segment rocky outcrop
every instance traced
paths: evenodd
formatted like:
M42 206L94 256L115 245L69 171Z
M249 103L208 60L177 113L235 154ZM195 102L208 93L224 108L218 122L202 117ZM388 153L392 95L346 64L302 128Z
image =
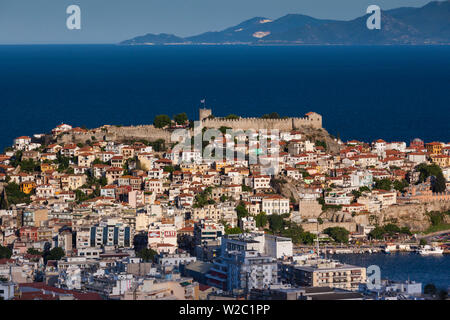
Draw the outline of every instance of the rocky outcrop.
M379 214L376 214L376 220L379 224L384 225L390 223L395 223L401 227L405 226L414 231L423 231L430 227L431 223L427 213L433 211L437 211L441 212L450 210L450 201L437 201L433 202L416 204L394 205L382 210ZM446 223L450 223L450 217L445 215L444 220Z
M313 142L319 141L323 141L326 143L328 151L332 153L333 154L338 154L340 149L340 145L338 143L336 138L332 136L323 128L318 129L316 128L306 127L301 130L305 133L305 138Z

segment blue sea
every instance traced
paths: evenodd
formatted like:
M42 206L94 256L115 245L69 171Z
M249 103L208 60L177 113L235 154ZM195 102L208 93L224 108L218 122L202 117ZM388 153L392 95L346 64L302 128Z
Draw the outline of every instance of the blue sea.
M95 127L105 124L129 125L134 124L151 124L155 115L186 112L191 119L197 119L199 103L203 97L216 116L224 116L231 113L247 116L259 116L265 113L276 112L283 116L302 116L309 111L315 111L323 115L323 126L332 134L345 140L354 139L369 141L376 139L409 141L417 136L426 141L450 141L450 46L394 46L372 47L308 46L138 46L133 47L109 45L37 45L33 46L0 46L0 107L1 113L0 148L11 145L16 136L47 132L62 122L76 126Z
M376 265L380 267L381 275L381 279L388 279L398 281L403 281L410 280L422 283L422 288L427 284L431 283L437 287L445 290L450 287L450 255L432 256L423 256L413 253L397 253L389 254L377 253L375 254L336 254L331 257L344 263L366 267L372 265Z

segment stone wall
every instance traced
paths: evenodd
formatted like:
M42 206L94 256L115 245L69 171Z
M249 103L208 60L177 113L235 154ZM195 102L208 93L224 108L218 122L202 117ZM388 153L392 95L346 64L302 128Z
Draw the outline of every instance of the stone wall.
M356 230L356 223L354 222L324 222L323 224L319 224L318 229L319 227L319 232L323 232L324 229L335 227L340 227L344 228L350 232L355 232ZM301 225L304 231L313 233L317 232L317 223L302 223Z
M322 128L322 119L320 115L312 117L298 118L274 119L250 118L230 119L218 118L202 120L202 125L207 128L212 128L229 127L233 129L240 129L247 130L252 129L256 130L263 129L276 129L286 131L297 129L307 126L315 128Z
M58 143L72 143L85 142L89 140L93 141L92 137L95 137L95 140L99 141L103 140L108 141L140 140L154 141L162 138L165 142L170 142L171 134L169 131L162 129L156 128L152 125L142 125L140 126L106 126L90 130L86 133L68 134L64 134L58 138Z

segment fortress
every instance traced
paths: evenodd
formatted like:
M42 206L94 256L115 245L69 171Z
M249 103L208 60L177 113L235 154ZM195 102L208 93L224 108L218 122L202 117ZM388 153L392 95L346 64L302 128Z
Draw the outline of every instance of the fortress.
M322 116L314 112L307 112L304 117L300 118L298 117L278 119L266 119L253 117L249 118L230 119L222 118L214 118L211 109L201 108L199 110L199 118L202 123L203 127L210 128L228 127L234 129L240 129L245 130L252 129L256 130L261 129L275 129L289 131L299 129L303 127L310 127L318 129L322 128Z
M229 119L223 118L213 118L211 109L199 108L199 118L202 122L203 127L208 128L213 128L228 127L235 130L241 129L243 130L276 129L284 131L290 131L308 127L318 129L322 129L322 116L314 112L309 112L302 118L295 117L291 118L276 119L250 118ZM58 143L72 143L85 142L88 140L102 141L143 140L153 141L161 139L167 142L171 142L171 131L166 129L156 128L152 125L122 126L106 125L99 128L89 130L88 132L65 134L58 136Z

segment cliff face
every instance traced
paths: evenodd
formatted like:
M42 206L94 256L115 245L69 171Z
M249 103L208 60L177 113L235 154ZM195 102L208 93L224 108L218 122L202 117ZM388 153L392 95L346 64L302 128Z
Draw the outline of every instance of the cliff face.
M417 204L395 205L382 210L383 211L375 216L379 224L384 225L393 222L397 224L401 227L406 226L415 231L423 231L430 227L431 223L429 218L426 212L436 211L440 212L450 210L450 201L438 201L434 202ZM450 223L450 217L447 216L443 218L446 223Z

